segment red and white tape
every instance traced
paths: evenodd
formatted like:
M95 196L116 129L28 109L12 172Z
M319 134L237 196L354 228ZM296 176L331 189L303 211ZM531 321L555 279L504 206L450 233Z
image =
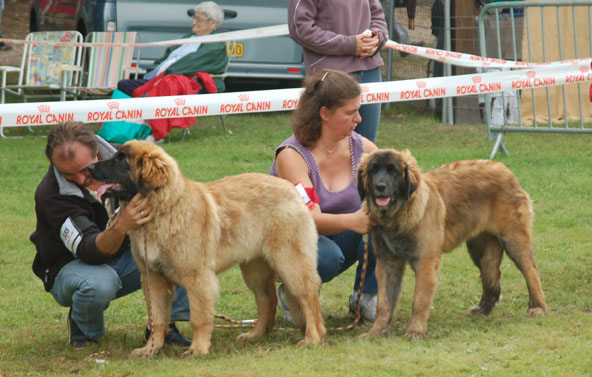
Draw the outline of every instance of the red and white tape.
M484 57L469 54L411 45L400 44L389 39L385 44L384 48L388 48L399 51L420 56L429 59L458 66L481 68L500 68L511 69L509 68L519 69L560 65L567 65L579 62L586 62L591 58L573 59L563 61L540 63L536 63L516 61Z
M180 96L59 102L8 104L0 105L0 127L15 127L54 124L68 120L76 120L89 123L120 120L153 119L280 111L292 110L296 108L302 89L281 89L275 90ZM548 63L527 63L485 58L472 55L408 45L403 45L388 40L386 47L457 65L487 68L531 68L478 74L362 84L361 104L392 102L492 93L511 90L518 90L592 81L592 58L588 58ZM226 40L256 38L287 34L287 25L279 25L275 27L245 30L200 37L202 42ZM186 43L187 40L160 42L164 45Z
M197 36L186 38L164 41L139 43L141 42L129 43L95 43L83 42L79 43L75 42L43 41L29 41L0 38L0 42L4 42L8 44L22 44L45 45L65 46L88 47L94 47L113 46L120 47L124 46L143 47L149 47L170 46L187 44L223 42L229 41L255 39L260 38L288 35L288 24L279 25L228 32L211 34L204 36Z
M180 45L184 44L207 43L235 41L287 35L289 33L287 24L228 32L164 41L140 43L103 43L44 41L29 41L0 38L0 42L11 44L26 44L87 47L94 46L117 46L152 47ZM571 64L574 60L569 60L556 62L538 63L512 61L483 57L474 55L418 46L401 44L388 39L384 47L438 61L455 65L470 67L524 68L557 65Z
M178 96L78 101L10 104L0 105L0 126L6 127L54 124L68 120L76 120L88 123L121 120L144 119L153 119L280 111L296 109L302 88L273 90L229 93ZM362 84L361 103L379 103L461 96L562 85L573 83L592 81L591 58L566 65L555 65L525 70L517 70L424 79Z

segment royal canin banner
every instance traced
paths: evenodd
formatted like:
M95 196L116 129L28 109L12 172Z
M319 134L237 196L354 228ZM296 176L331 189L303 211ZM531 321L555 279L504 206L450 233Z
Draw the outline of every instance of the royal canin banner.
M153 119L280 111L296 109L302 88L275 90L163 97L55 102L8 104L0 105L0 127L13 127L55 124L69 120L76 120L88 123L121 120ZM592 58L577 59L558 62L540 63L518 62L486 58L473 55L402 44L389 40L384 47L455 65L483 68L501 68L502 71L479 74L362 84L361 103L379 103L461 96L553 86L592 81ZM216 34L200 37L159 42L132 44L140 46L167 46L188 43L206 43L269 37L288 34L287 24L268 27ZM30 42L0 39L10 43L28 43ZM60 42L56 44L75 44Z
M11 104L0 105L0 127L12 127L46 125L72 120L90 123L119 120L171 118L282 111L292 110L296 108L302 89L288 89L179 96L78 101ZM592 81L592 59L580 59L569 64L553 65L524 70L515 70L445 77L362 84L361 103L381 103L494 93L503 91L529 89Z

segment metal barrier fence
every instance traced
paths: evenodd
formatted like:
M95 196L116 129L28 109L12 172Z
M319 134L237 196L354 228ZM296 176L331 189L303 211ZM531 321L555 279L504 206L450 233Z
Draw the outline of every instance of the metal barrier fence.
M592 56L592 1L530 2L497 2L486 4L481 10L478 21L481 56L540 63ZM525 81L524 85L517 85L514 90L491 95L485 95L479 100L483 102L489 138L496 141L490 156L492 160L501 148L505 154L509 154L503 143L505 132L536 132L592 134L592 105L589 104L587 82L583 91L579 82L583 78L576 75L569 80L574 84L536 89L532 81ZM581 75L592 74L589 70Z
M415 4L414 11L414 18L410 20L407 8L400 6L408 4L408 0L381 0L388 26L391 39L400 43L430 47L444 48L444 44L437 46L437 38L434 33L434 18L432 11L434 0L412 0ZM385 70L383 78L387 81L403 80L424 78L433 76L433 63L421 57L410 54L399 53L390 49L384 49L383 54L385 65ZM421 101L413 101L408 103L421 108L427 106L431 109L435 109L435 99L431 104ZM444 13L437 16L439 22L443 25ZM383 108L389 109L392 104L386 103ZM438 102L443 101L439 98ZM437 110L439 111L441 104Z

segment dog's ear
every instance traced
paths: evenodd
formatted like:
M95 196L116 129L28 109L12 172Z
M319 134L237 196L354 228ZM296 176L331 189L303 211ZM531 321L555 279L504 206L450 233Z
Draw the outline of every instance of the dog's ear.
M138 176L137 180L138 184L138 191L142 193L146 193L152 190L163 186L167 184L173 175L173 160L159 147L146 142L148 147L141 145L135 148L135 163L137 168ZM143 143L138 141L138 144Z
M406 198L409 199L411 195L415 192L419 183L421 173L415 159L407 149L402 154L403 158L404 168L404 181L406 194Z
M408 165L405 165L404 172L404 180L406 188L406 199L408 200L413 192L415 191L416 187L416 186L412 184L410 179L409 178L409 172Z
M149 192L151 188L144 185L143 175L142 170L143 172L143 164L142 160L138 160L137 163L138 174L138 178L136 188L141 194L145 194Z
M362 201L365 199L367 174L366 173L368 162L370 158L370 154L364 154L361 159L361 161L358 166L357 177L357 186L359 195Z
M141 177L145 187L154 189L166 185L171 175L170 171L170 167L167 162L160 158L160 155L152 153L148 153L141 159L143 166Z

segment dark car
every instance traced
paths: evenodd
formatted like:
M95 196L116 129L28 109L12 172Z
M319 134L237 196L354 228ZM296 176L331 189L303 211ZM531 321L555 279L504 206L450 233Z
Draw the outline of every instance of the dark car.
M84 35L92 31L137 31L142 42L165 41L180 38L191 31L192 19L187 13L201 0L176 0L172 1L152 0L33 0L30 15L30 31L69 30L78 30ZM228 78L239 80L278 81L282 84L294 85L304 77L304 71L302 49L286 35L284 36L245 40L238 40L228 70ZM225 20L219 28L219 32L232 31L283 24L287 23L287 7L286 0L221 0L216 2L225 12ZM146 66L163 54L164 47L141 47L142 65Z

